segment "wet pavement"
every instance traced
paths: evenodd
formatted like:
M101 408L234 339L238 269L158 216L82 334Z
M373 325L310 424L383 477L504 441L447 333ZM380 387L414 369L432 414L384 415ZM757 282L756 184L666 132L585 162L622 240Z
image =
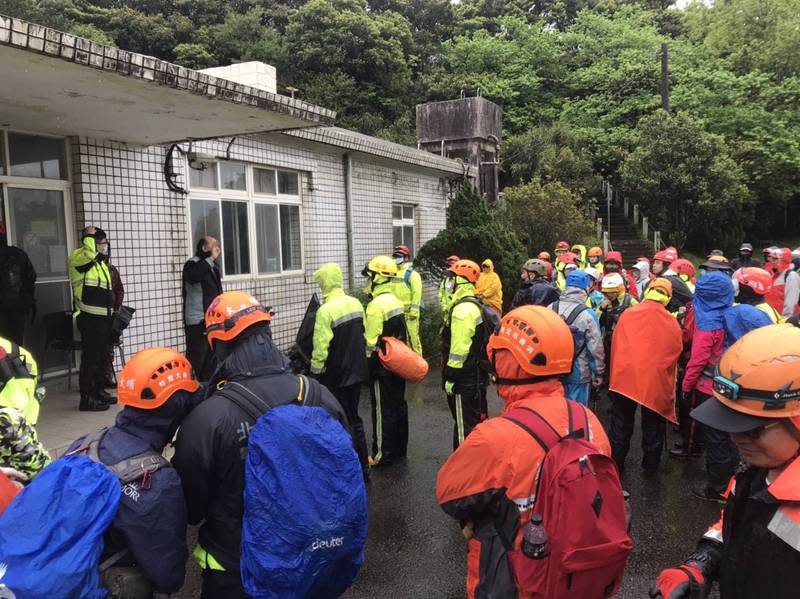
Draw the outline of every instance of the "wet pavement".
M435 502L435 475L452 450L452 421L443 393L437 388L438 374L432 372L414 394L423 400L409 402L410 438L407 461L384 469L373 469L369 487L370 521L365 563L356 582L345 595L344 599L403 599L416 598L461 599L465 597L465 541L456 522L445 515ZM693 498L690 494L691 487L703 481L702 461L682 462L664 457L661 471L654 477L643 477L640 467L640 437L637 425L622 484L631 493L633 550L619 597L626 599L647 599L650 586L661 568L681 562L693 549L696 541L708 525L719 516L719 507ZM199 597L199 572L194 564L189 564L185 588L177 596L181 598ZM368 394L362 394L361 413L371 440ZM495 416L501 412L501 402L491 388L489 396L490 413ZM600 401L597 411L602 421L607 422L608 401ZM669 445L677 437L670 432Z

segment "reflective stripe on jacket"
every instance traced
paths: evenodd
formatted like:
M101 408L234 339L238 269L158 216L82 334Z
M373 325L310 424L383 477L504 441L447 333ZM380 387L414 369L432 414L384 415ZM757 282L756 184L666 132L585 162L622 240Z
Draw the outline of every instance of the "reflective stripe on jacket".
M474 297L474 286L470 284L461 284L454 295L451 307L445 318L445 323L442 333L442 344L443 360L445 364L445 380L455 381L470 375L476 376L479 356L476 355L475 347L476 333L483 321L481 308L472 300L467 300L463 298Z
M9 364L9 370L3 369L13 376L8 380L0 380L3 385L0 391L0 406L16 409L21 413L30 425L36 425L40 409L39 401L36 397L36 390L38 382L38 365L32 354L27 350L7 339L0 337L0 345L5 351L7 355L5 360L13 360L15 365ZM17 367L23 370L22 375L17 371Z
M398 268L398 272L391 284L391 289L394 294L402 303L406 314L414 314L418 316L421 307L422 299L422 280L420 274L415 271L411 262L405 262Z
M113 304L111 274L107 263L96 250L96 243L94 238L90 236L85 236L81 247L72 252L68 261L70 281L76 313L82 312L98 316L111 316Z

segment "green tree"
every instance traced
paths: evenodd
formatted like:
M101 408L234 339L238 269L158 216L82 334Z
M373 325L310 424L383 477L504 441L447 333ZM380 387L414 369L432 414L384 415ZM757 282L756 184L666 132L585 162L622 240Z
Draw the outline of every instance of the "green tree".
M742 170L730 157L721 137L706 133L697 121L684 114L673 115L660 110L654 114L642 119L636 131L636 147L626 159L621 169L623 192L642 207L654 226L661 229L669 243L681 248L688 242L694 247L705 249L710 245L728 247L741 240L749 197Z
M193 43L184 43L176 46L173 50L174 59L176 63L188 68L197 69L201 69L213 66L217 64L215 57L201 44Z
M503 192L502 220L513 231L526 248L528 256L536 256L541 251L551 251L559 240L567 239L573 242L593 245L597 242L595 226L589 210L584 202L559 182L555 181L542 184L537 180L507 188Z
M484 201L469 184L462 184L458 190L448 210L448 218L447 227L421 247L415 258L415 265L427 277L439 275L447 257L454 254L479 263L486 258L492 259L503 286L504 304L509 305L518 286L518 273L526 258L525 250L516 235L504 225L486 205Z

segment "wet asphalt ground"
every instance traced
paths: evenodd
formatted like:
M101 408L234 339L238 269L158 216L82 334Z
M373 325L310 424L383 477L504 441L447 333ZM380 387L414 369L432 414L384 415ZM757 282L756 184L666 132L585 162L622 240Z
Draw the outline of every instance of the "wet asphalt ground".
M370 519L365 563L356 582L343 597L347 599L405 599L416 598L461 599L465 598L465 541L457 524L443 513L434 500L436 473L452 451L452 419L443 393L438 387L439 375L433 371L423 384L407 392L409 403L410 436L407 461L382 469L373 469L369 487ZM633 550L619 597L625 599L647 599L650 586L662 568L679 563L693 551L696 540L719 515L719 507L693 498L689 491L704 480L702 460L680 461L664 456L660 473L651 477L643 476L639 464L641 457L639 419L622 481L625 489L631 494ZM185 588L176 596L185 599L199 597L200 575L196 565L189 564ZM367 428L368 443L371 439L368 393L362 393L361 414ZM493 390L489 390L490 416L498 415L503 405ZM596 410L602 421L607 422L608 400L600 400ZM669 446L678 438L669 425ZM190 531L190 549L196 541Z

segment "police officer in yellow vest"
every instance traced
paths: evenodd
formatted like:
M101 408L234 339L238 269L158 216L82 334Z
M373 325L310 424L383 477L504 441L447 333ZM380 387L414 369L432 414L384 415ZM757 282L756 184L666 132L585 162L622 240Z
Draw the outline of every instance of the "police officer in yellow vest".
M422 298L422 280L420 274L414 270L410 257L410 249L405 245L399 245L394 248L393 255L398 271L393 286L393 291L396 296L403 304L409 339L409 345L417 354L422 355L422 350L419 332L419 323Z
M392 286L397 273L397 266L394 260L388 256L375 256L361 274L369 279L367 292L371 299L366 308L365 331L366 355L369 359L370 387L373 434L371 465L387 465L406 456L408 437L408 410L405 398L405 381L382 366L377 354L381 338L391 336L406 342L407 335L403 304L392 292Z
M106 233L98 227L88 226L83 230L81 239L82 245L70 255L68 263L77 325L81 335L80 400L79 411L106 411L115 400L103 389L104 374L103 369L103 361L109 341L113 308L111 275L107 260L109 242Z
M364 325L365 311L360 301L346 294L343 288L343 274L338 264L328 262L312 275L323 293L323 302L316 312L311 360L311 373L330 390L342 406L350 423L353 440L366 480L368 480L368 454L363 423L358 411L361 384L367 381L369 376L365 347Z

